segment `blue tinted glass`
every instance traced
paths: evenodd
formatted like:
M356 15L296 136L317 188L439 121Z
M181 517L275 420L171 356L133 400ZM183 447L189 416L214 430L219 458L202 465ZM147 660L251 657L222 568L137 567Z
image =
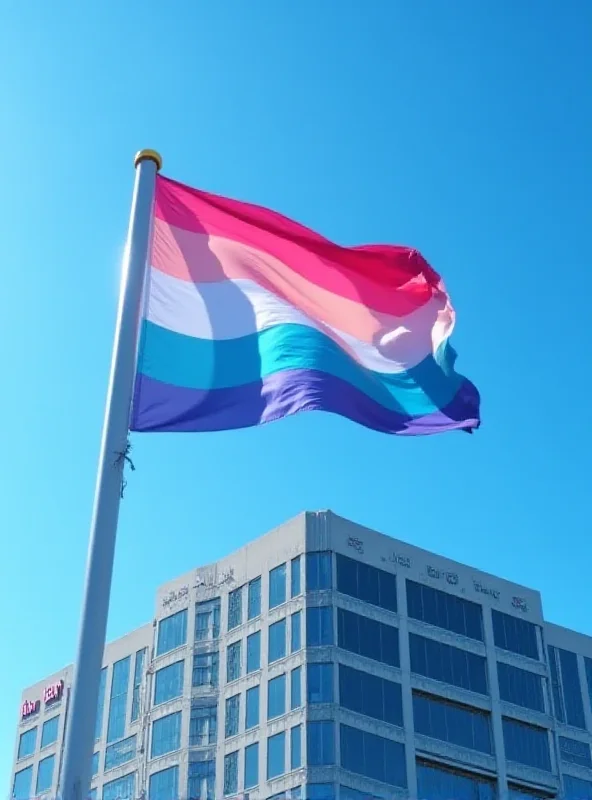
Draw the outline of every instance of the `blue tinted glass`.
M111 742L124 736L125 732L127 701L130 673L130 664L131 660L129 656L114 664L112 678L107 733L107 743Z
M50 790L52 785L55 759L54 754L45 758L39 762L37 770L36 793L39 794Z
M564 787L564 800L592 800L592 782L583 779L568 775L564 775L563 781Z
M548 651L552 692L553 696L553 706L556 718L561 722L565 722L565 711L563 701L563 695L561 683L559 662L558 655L556 648L549 646Z
M259 746L257 742L245 747L244 766L244 788L249 789L257 786L259 781L258 776Z
M268 703L267 718L272 719L284 714L286 709L286 679L284 674L283 674L268 681Z
M571 725L582 729L586 728L580 680L576 654L575 653L558 648L560 667L561 665L561 678L566 719L566 722Z
M308 783L305 788L305 792L303 800L335 800L336 795L334 785L330 783ZM367 794L362 800L369 800Z
M308 722L307 726L307 762L309 766L331 765L335 763L335 727L333 721L323 721Z
M247 619L253 619L261 614L261 578L259 577L249 582L248 587L248 604Z
M223 789L224 795L231 795L236 793L238 788L238 751L235 751L224 756L224 782Z
M107 669L105 666L101 671L100 677L98 701L97 702L97 713L95 725L95 740L100 739L102 735L105 693L106 689Z
M238 694L226 699L225 704L225 738L228 738L237 735L239 730L240 702L240 695Z
M241 642L239 641L228 646L227 653L227 682L231 682L240 678L241 672Z
M294 770L302 766L301 739L301 726L298 725L291 728L290 735L291 759L291 770Z
M379 622L343 609L338 608L338 643L339 647L377 661L393 666L400 666L398 632L396 627Z
M202 686L217 687L219 679L219 655L217 651L210 653L199 653L195 654L193 662L192 679L192 687Z
M20 735L17 758L20 759L28 756L35 752L36 746L37 728L35 727L25 732Z
M309 703L329 703L333 702L333 663L309 663L307 666L307 699Z
M146 650L145 648L138 651L135 656L134 674L132 699L131 718L132 722L139 718L140 712L140 693L143 675L144 666L145 660Z
M281 732L273 736L268 737L267 742L267 779L269 780L285 773L285 732Z
M334 639L333 630L333 610L332 606L324 606L322 607L309 607L306 611L306 622L307 628L306 632L307 646L321 646L333 644Z
M15 774L13 785L13 800L29 800L31 793L31 787L33 768L34 767L30 766L25 769L21 770Z
M346 770L395 786L406 788L407 784L405 754L405 749L403 744L345 725L340 725L341 766Z
M291 652L294 653L301 649L301 619L302 615L301 611L291 614Z
M270 571L269 576L269 608L271 609L286 602L286 564L283 564Z
M493 609L492 614L492 619L495 645L499 648L535 659L539 659L536 629L534 624L522 619Z
M339 669L340 702L341 706L361 714L402 727L403 723L402 700L402 692L400 684L340 664Z
M378 606L391 611L397 612L396 576L390 573L338 554L337 559L337 588L339 592L359 599L367 603Z
M122 765L135 758L136 752L136 734L125 739L115 743L107 747L105 753L105 758L104 769L107 770ZM99 754L96 752L97 770L98 772L98 762Z
M158 633L157 650L156 655L159 656L185 644L187 639L187 608L168 617L161 619L159 624Z
M590 747L588 743L559 735L558 740L560 757L563 762L576 764L583 767L592 768L592 761Z
M98 752L93 753L91 772L91 778L98 774L99 770L99 765L100 753Z
M242 599L243 587L239 587L228 594L228 629L229 631L239 626L242 621Z
M283 619L269 626L268 659L268 663L272 663L286 656L286 620Z
M499 661L497 667L500 698L505 701L541 712L545 711L542 681L541 676L531 672Z
M297 667L291 671L290 685L291 697L290 706L292 710L298 708L302 705L301 676L301 667Z
M255 727L259 724L259 708L260 686L255 686L247 690L246 695L246 705L245 728L246 730Z
M179 749L181 738L181 712L177 712L155 720L152 725L152 734L151 757L153 758Z
M178 800L179 769L177 765L151 775L149 781L148 800Z
M102 800L133 800L135 793L135 773L131 773L109 782L103 785ZM155 800L154 796L150 793L150 800ZM173 800L173 798L165 798L165 800Z
M505 750L507 760L551 772L551 765L548 733L546 729L536 727L512 719L502 718Z
M213 704L204 705L198 703L192 704L190 717L189 746L205 746L216 743L217 733L217 706Z
M409 639L411 666L412 672L446 683L461 687L477 693L486 695L488 691L486 658L453 646L428 638L411 633Z
M486 753L492 753L492 741L490 725L490 716L486 713L430 696L414 693L413 701L415 732L460 746Z
M205 761L197 761L189 763L188 783L188 797L191 800L215 800L215 760L207 760Z
M260 669L261 633L258 631L247 637L247 663L246 668L247 674Z
M295 597L301 594L301 559L299 555L295 558L291 560L291 597Z
M221 601L219 597L204 601L198 602L195 607L195 616L194 637L196 641L209 641L217 639L220 634Z
M407 579L406 584L408 611L409 617L416 619L479 641L483 641L482 609L479 604L459 598L453 595Z
M452 797L456 800L496 800L496 787L494 782L481 776L462 773L440 766L417 763L418 800L448 800Z
M179 661L157 671L155 675L154 706L163 703L181 696L183 693L184 671L184 661Z
M332 588L332 554L329 552L315 552L306 554L306 585L307 591L327 590Z

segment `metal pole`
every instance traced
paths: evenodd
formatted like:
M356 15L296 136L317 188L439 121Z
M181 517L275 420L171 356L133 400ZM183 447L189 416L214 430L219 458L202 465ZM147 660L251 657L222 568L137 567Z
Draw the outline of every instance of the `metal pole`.
M67 722L65 750L60 782L60 795L63 800L84 800L88 795L91 777L91 766L95 737L95 722L106 632L118 518L135 371L143 292L149 246L156 177L162 163L159 154L145 149L135 156L136 174L126 248L123 261L119 304L104 421L89 545L79 641Z

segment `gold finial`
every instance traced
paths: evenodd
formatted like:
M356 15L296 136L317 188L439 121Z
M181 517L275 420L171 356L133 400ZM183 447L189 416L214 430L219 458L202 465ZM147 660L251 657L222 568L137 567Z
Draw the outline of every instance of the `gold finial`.
M154 150L149 149L145 149L138 152L135 156L134 161L134 165L136 169L140 163L145 160L149 160L153 161L156 165L158 172L162 167L162 158L158 152Z

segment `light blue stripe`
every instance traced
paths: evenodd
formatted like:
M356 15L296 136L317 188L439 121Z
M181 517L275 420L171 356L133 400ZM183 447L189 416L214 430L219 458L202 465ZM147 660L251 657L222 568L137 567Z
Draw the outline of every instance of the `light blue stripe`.
M309 327L296 324L279 325L239 339L227 340L203 340L170 331L144 320L138 371L150 378L179 387L207 390L235 387L254 383L272 374L286 370L310 369L326 373L348 382L385 407L409 415L425 415L443 408L451 402L463 380L453 369L454 351L445 344L435 358L431 356L412 369L399 374L383 374L363 368L326 335Z

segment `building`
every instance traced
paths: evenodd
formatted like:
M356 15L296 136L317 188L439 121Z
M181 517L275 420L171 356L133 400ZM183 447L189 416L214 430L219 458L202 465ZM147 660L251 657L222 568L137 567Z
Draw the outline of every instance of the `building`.
M419 798L423 800L592 798L592 638L544 622L539 593L429 553L326 512L305 513L213 565L198 568L158 589L153 621L106 647L96 726L93 798L162 800L222 798L332 800ZM11 788L17 800L56 792L72 671L68 668L23 691Z

